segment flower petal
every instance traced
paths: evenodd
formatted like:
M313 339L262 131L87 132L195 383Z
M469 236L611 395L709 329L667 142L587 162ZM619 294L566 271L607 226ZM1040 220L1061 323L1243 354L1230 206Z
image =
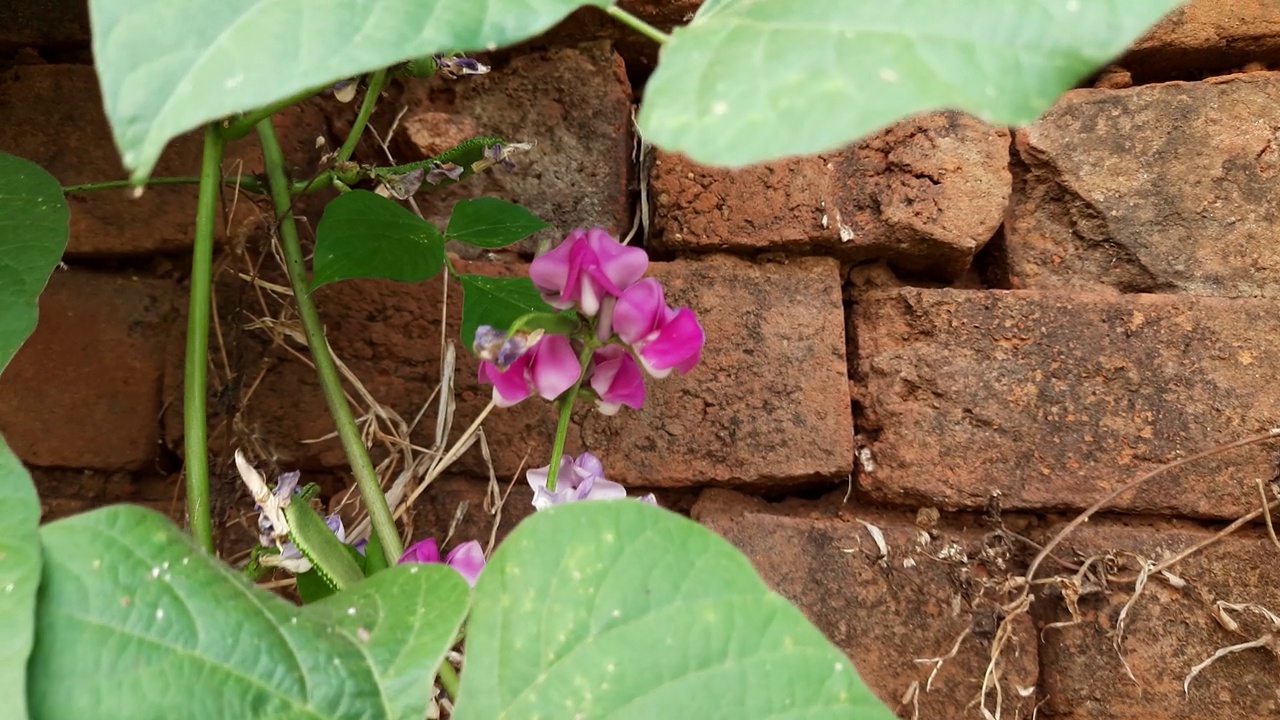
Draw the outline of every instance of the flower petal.
M473 540L460 544L451 551L445 559L445 563L459 572L472 588L474 587L477 579L485 566L485 558L483 549L478 542Z
M557 398L576 383L582 371L579 361L567 337L560 335L545 335L535 348L530 362L533 387L543 399L552 400Z
M656 377L665 377L673 368L682 375L698 363L705 340L705 333L690 308L680 308L670 322L666 323L656 337L639 349L641 361L649 372Z
M641 408L646 396L643 374L633 357L623 347L611 345L600 349L594 355L595 364L590 381L591 386L599 398L602 412L613 414L606 411L606 406L612 407L614 411L623 404L636 410Z
M396 564L421 563L440 563L441 559L438 547L433 537L428 537L410 546L400 558Z
M481 361L479 369L479 381L493 385L493 397L498 407L510 407L529 397L532 393L525 375L532 356L527 354L520 357L505 370L501 370L496 364L488 361Z
M634 344L642 341L653 332L658 329L667 309L661 284L653 278L647 278L634 284L621 294L614 308L612 321L614 331L625 343Z
M610 284L604 287L612 294L619 294L641 279L647 270L649 261L647 253L642 249L625 246L602 228L593 228L587 231L587 243L596 255L599 271Z

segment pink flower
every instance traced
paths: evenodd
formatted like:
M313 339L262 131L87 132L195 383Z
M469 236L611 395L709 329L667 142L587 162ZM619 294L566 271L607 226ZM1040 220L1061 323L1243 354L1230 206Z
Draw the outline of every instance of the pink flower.
M636 410L642 407L646 394L643 375L631 354L624 348L618 345L607 345L595 351L593 358L593 367L590 383L598 398L597 405L600 412L605 415L615 415L623 404Z
M635 350L644 369L654 378L665 378L673 369L682 375L698 363L705 340L705 334L692 311L687 308L673 309L665 303L663 287L656 279L648 278L632 285L623 292L614 306L611 319L612 331Z
M611 295L616 297L642 277L648 266L648 257L642 249L624 246L602 229L594 228L589 230L573 230L559 246L535 259L530 265L530 278L548 304L562 310L577 306L580 312L587 317L595 317L604 298Z
M442 562L461 574L470 586L474 587L477 579L485 565L484 551L476 540L457 545ZM427 538L410 546L396 564L409 564L413 563L434 564L441 563L440 553L434 538Z
M493 385L493 397L499 407L510 407L525 399L535 392L547 400L554 400L575 384L582 371L579 361L567 337L560 335L543 335L531 349L514 360L505 370L493 362L486 360L480 363L479 380Z

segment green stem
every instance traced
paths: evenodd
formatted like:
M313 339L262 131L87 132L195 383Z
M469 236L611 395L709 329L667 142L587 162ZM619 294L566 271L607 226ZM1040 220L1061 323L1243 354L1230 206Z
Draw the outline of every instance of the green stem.
M644 20L619 7L615 4L607 7L605 11L616 20L660 44L664 44L671 38L668 34L663 32Z
M135 188L140 186L128 180L120 180L95 183L90 183L66 186L62 188L66 195ZM239 187L249 192L263 194L267 192L257 178L249 176L221 178L220 182L224 185L232 187ZM144 183L140 187L197 184L202 181L202 177L192 176L151 178Z
M566 441L572 413L578 394L585 379L587 366L596 348L595 344L589 342L583 349L579 357L581 367L579 377L572 387L559 399L560 413L554 439L546 487L549 492L555 492L557 475Z
M350 159L355 150L361 136L373 111L387 76L386 68L372 74L360 109L346 140L340 149L335 159L335 164L346 162Z
M253 131L258 122L290 106L307 99L322 91L324 87L307 90L264 107L251 111L231 120L227 121L221 132L225 140L230 141L237 140L244 137Z
M211 309L213 239L224 143L217 127L211 124L205 130L193 252L184 385L184 439L188 521L192 535L199 546L213 554L213 537L211 520L206 415L209 322Z
M456 700L460 682L456 671L446 656L442 662L438 671L438 680L444 691L449 697Z
M369 512L371 521L389 564L394 565L404 552L391 512L343 391L341 380L324 335L324 331L307 282L307 271L293 215L289 181L285 175L283 155L270 119L266 118L259 123L258 127L269 184L279 224L279 234L299 315L325 397L360 492Z

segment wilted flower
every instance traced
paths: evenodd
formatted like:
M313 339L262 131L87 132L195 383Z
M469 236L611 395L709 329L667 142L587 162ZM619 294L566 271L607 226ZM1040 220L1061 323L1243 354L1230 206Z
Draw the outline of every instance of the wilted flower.
M449 56L437 54L434 59L438 72L442 75L451 79L457 79L465 75L477 75L489 73L490 68L474 59L460 56Z
M642 407L646 394L643 375L631 354L623 347L616 345L607 345L595 351L590 379L591 387L598 397L597 407L603 415L615 415L623 404L636 410Z
M339 82L331 86L330 90L334 96L339 102L346 103L351 102L354 98L356 94L358 84L356 78L350 78Z
M705 340L705 334L692 311L687 308L673 309L665 303L663 287L655 279L648 278L632 285L622 292L612 309L611 326L618 337L634 349L646 371L655 378L665 378L673 369L683 374L698 363Z
M588 230L573 230L558 247L533 260L530 266L530 277L547 303L558 309L568 309L576 306L583 315L593 318L599 312L602 300L609 296L618 297L644 275L648 265L648 258L643 249L624 246L602 229L595 228Z
M481 360L494 363L500 370L504 370L522 356L542 338L545 331L538 329L531 332L516 332L509 336L502 331L487 325L481 325L476 330L472 349Z
M525 475L534 492L533 505L538 510L565 503L588 500L602 500L621 499L626 497L626 490L621 484L604 479L602 462L590 452L584 452L575 460L569 456L562 456L556 478L556 489L550 492L547 488L550 466L528 470Z
M485 148L481 159L472 164L472 172L480 172L496 165L501 165L509 171L515 170L516 164L510 157L515 153L529 150L533 147L533 143L495 143Z
M477 541L469 541L456 546L445 558L443 563L451 567L461 574L470 586L474 587L477 579L485 565L484 551ZM427 538L410 546L399 560L398 564L422 563L427 564L438 564L442 562L438 546L433 538Z
M447 180L456 181L460 180L465 168L452 163L446 163L432 162L430 171L425 175L424 182L430 185L437 185Z
M567 336L560 335L544 335L527 351L520 355L504 369L494 362L485 360L480 363L479 380L493 385L493 397L498 407L507 407L517 404L535 392L546 400L554 400L576 383L583 370Z
M396 199L403 200L415 195L425 180L426 171L421 166L404 174L387 178L378 190L381 195L385 187L385 193Z

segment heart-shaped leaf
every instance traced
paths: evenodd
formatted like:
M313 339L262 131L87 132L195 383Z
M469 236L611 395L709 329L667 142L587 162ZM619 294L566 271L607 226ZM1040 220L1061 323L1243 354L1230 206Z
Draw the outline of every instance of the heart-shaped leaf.
M38 299L65 250L69 235L69 209L57 180L33 162L0 152L0 374L36 327L38 314Z
M378 575L379 584L338 595L305 610L250 584L235 572L202 552L166 518L139 507L117 506L54 522L41 529L46 564L38 607L37 641L30 663L29 697L35 717L133 720L142 717L179 717L193 720L235 718L395 719L421 716L426 704L425 685L452 640L466 609L466 584L449 567L394 568ZM348 618L341 625L333 622L339 606ZM423 686L408 687L405 676L419 677ZM405 710L416 703L416 715Z
M508 246L551 226L521 206L494 197L482 197L460 201L454 205L445 235L448 239L483 248L494 249Z
M468 632L466 662L455 720L504 717L661 718L727 719L793 717L890 720L894 717L861 682L850 662L786 600L768 590L743 555L710 531L680 516L639 502L617 501L569 504L538 513L524 521L501 545L478 580Z
M435 276L444 264L444 239L435 227L395 202L371 192L358 190L341 195L327 205L317 228L311 290L336 281L359 278L384 279L405 282L419 282Z
M466 347L472 347L476 329L482 324L505 330L516 320L532 313L556 313L544 300L529 278L500 278L471 274L463 274L458 277L464 289L461 338Z
M5 630L0 636L0 697L5 698L5 711L16 720L23 720L27 717L26 686L27 661L33 646L37 592L40 583L41 567L39 524L41 508L32 480L21 463L0 436L0 529L0 594L0 626Z
M1124 2L1091 2L1087 0L913 0L909 2L857 2L846 0L708 0L688 27L675 29L647 86L638 122L647 141L705 164L731 167L836 149L901 119L931 110L960 109L999 125L1032 123L1063 92L1119 53L1163 15L1183 3L1179 0L1128 0Z
M136 181L148 176L166 143L175 136L210 121L263 106L353 76L421 56L452 51L491 49L539 35L581 5L608 6L610 0L217 0L89 0L93 53L99 74L106 111L125 164Z

